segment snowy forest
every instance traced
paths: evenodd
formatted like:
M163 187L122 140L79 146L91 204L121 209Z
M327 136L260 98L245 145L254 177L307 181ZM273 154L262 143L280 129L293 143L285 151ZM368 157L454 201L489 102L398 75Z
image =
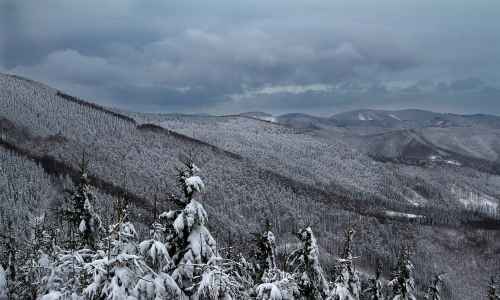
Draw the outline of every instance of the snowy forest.
M363 135L361 147L355 135L341 136L324 129L311 130L258 119L251 116L206 116L133 113L99 106L26 78L0 74L0 299L388 299L498 299L496 274L500 274L498 194L500 180L497 163L445 151L443 145L425 147L392 128L381 128L389 134ZM378 144L400 145L407 141L415 147L401 152L408 156L392 157L393 149L379 148ZM469 124L443 134L463 138L462 131L481 130L489 135L497 129L469 129ZM440 128L425 137L446 141ZM355 126L341 128L352 133L363 129ZM432 151L440 152L440 158L425 156ZM477 147L488 146L486 137Z
M128 200L126 195L113 202L113 217L107 225L99 215L109 213L94 209L95 196L88 182L88 163L83 155L80 165L79 179L74 189L68 192L67 203L56 212L58 224L48 222L44 216L29 220L30 238L24 243L19 243L11 231L4 232L1 237L6 241L0 268L0 299L39 299L43 300L84 299L198 299L202 300L257 299L263 300L308 299L357 300L361 299L380 300L384 299L405 300L417 299L413 277L412 248L402 245L390 279L386 281L381 278L381 265L375 271L375 276L363 283L356 269L356 250L353 246L355 226L346 227L342 248L331 274L325 274L320 261L320 254L313 228L308 225L294 233L300 246L286 254L277 252L275 235L269 222L263 225L260 232L253 233L254 238L243 253L237 245L219 246L209 230L209 217L198 197L207 188L199 174L200 170L191 158L185 157L182 168L178 168L177 181L182 197L171 195L168 199L175 202L179 208L160 213L155 206L150 221L149 233L145 236L139 235L129 214ZM424 299L441 300L442 274L436 274L424 292ZM493 280L489 289L489 299L498 299Z

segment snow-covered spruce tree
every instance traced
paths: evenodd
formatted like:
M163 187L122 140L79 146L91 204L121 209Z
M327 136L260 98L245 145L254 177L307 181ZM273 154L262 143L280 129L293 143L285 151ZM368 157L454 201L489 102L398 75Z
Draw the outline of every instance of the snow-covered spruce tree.
M276 263L276 244L275 237L271 230L269 223L267 223L264 231L255 235L256 247L257 247L255 255L256 262L255 267L256 271L256 282L259 282L255 289L255 295L258 300L274 300L297 299L300 295L298 286L293 275L277 268Z
M282 270L276 268L274 269L266 270L262 279L262 283L256 287L256 298L259 300L287 300L300 299L300 294L299 287L294 276Z
M154 222L151 226L150 234L151 238L140 243L139 246L139 251L142 256L147 264L154 272L158 273L164 271L168 271L171 267L172 262L169 254L165 245L162 241L162 236L164 229L162 225L158 222Z
M123 204L124 199L116 201L115 206L117 222L109 227L109 234L105 241L106 246L105 250L98 250L92 261L85 266L87 271L92 273L93 277L92 281L84 290L85 299L105 299L109 300L128 299L137 299L135 287L139 278L145 273L147 267L141 256L137 255L137 233L133 225L127 219L126 205Z
M202 276L194 299L205 300L222 300L241 299L240 284L235 278L231 276L229 270L222 261L217 259L201 267Z
M413 264L410 259L410 251L408 247L403 247L400 252L399 260L395 269L393 272L391 281L389 283L393 290L393 300L415 300L416 298L414 294L415 284L414 285L413 272L414 268Z
M31 278L36 278L36 282L38 286L38 294L43 294L43 286L45 278L50 275L51 271L51 267L55 259L54 254L55 248L54 239L54 235L53 230L45 229L36 235L36 248L35 248L37 252L35 265L36 265L35 273Z
M17 261L16 265L9 269L15 269L15 280L12 280L12 285L11 292L13 298L29 298L36 299L39 295L43 294L43 280L50 272L50 267L53 260L53 236L45 222L45 217L43 215L39 217L32 216L29 221L30 231L30 238L22 244L22 248L20 248L14 253L10 259Z
M368 300L384 300L385 298L383 292L383 286L381 280L382 267L380 262L378 262L377 265L376 271L374 277L369 279L369 284L368 288L364 290L364 294L365 294Z
M298 232L297 236L302 243L302 248L295 251L290 255L289 261L289 265L294 268L293 273L297 274L298 284L302 295L308 299L326 299L329 294L329 286L319 260L319 249L311 227L308 226Z
M174 265L171 276L185 295L191 299L205 299L209 300L224 299L232 299L238 292L239 287L237 282L227 274L218 252L216 243L206 226L208 219L207 214L202 204L195 199L195 195L203 191L206 187L200 177L195 174L200 171L192 161L188 160L184 162L185 167L178 170L178 181L184 194L184 199L176 199L181 209L163 213L160 217L166 221L166 244Z
M329 299L334 300L358 300L360 296L361 285L358 274L354 267L352 246L353 238L355 232L353 228L349 227L344 231L345 240L342 254L338 260L335 269L334 285L331 291Z
M488 300L499 300L500 298L497 293L497 288L496 283L493 276L492 278L491 276L490 282L488 286Z
M275 237L271 229L271 225L268 220L266 223L265 228L262 232L254 233L254 239L256 247L255 256L255 269L256 277L254 281L261 282L263 276L266 271L276 269L276 244Z
M276 269L276 239L271 229L271 224L267 219L264 230L261 232L254 233L254 240L256 248L254 253L255 263L255 276L254 280L258 282L262 282L262 278L266 271Z
M93 203L95 198L91 191L88 178L88 163L85 158L85 152L79 166L80 170L79 179L77 184L75 190L70 193L68 206L62 208L62 213L65 221L69 223L70 232L68 232L69 238L65 247L55 246L50 253L53 253L49 266L50 272L42 279L41 289L42 293L46 299L50 299L60 297L56 299L77 299L82 296L84 288L91 282L91 277L85 267L89 263L96 257L96 253L102 228L101 220L98 214L93 210Z
M139 251L149 268L141 278L137 281L136 290L137 298L140 300L173 299L182 299L182 292L176 283L168 273L173 267L173 263L165 245L162 241L162 235L164 231L164 227L156 221L152 224L150 232L151 238L140 243L139 247Z
M231 269L229 272L240 284L243 291L245 295L250 294L255 285L255 268L254 264L250 262L244 257L242 253L239 253L237 257L237 261L233 264Z
M425 300L441 300L441 285L443 282L442 278L443 274L439 274L441 275L435 275L435 277L431 280L430 284L427 289L425 294L424 297Z
M95 198L90 188L88 176L88 163L85 158L85 154L84 152L79 166L80 172L78 182L75 190L71 194L69 198L69 207L66 208L64 214L72 226L70 236L74 233L77 233L78 238L75 244L74 242L71 248L79 248L84 247L94 250L96 249L99 236L102 230L102 223L100 217L93 209L93 205Z
M94 250L96 249L102 229L102 223L99 215L94 211L93 204L90 199L86 199L84 203L84 208L79 226L79 233L81 236L81 240L85 248L88 248Z
M55 257L54 261L51 265L49 275L42 280L44 297L43 295L41 300L50 299L70 299L74 300L79 299L83 299L83 290L88 281L88 277L85 268L86 262L91 261L95 256L95 252L89 249L70 250L66 250L56 247L55 250Z

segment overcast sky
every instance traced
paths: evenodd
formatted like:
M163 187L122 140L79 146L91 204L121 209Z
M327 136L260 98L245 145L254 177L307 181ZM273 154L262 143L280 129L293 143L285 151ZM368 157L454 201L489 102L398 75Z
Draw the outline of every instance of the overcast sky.
M0 72L13 73L41 81L74 95L100 103L130 110L221 114L248 111L266 111L272 113L302 112L323 115L358 108L418 108L460 113L500 113L500 1L496 0L258 0L84 0L0 0Z

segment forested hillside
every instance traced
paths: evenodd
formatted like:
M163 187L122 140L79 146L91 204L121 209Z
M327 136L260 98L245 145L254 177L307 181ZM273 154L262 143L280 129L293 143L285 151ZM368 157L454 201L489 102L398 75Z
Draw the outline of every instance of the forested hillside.
M123 113L95 105L36 82L8 75L0 75L0 265L0 291L4 280L11 296L64 300L71 295L93 299L124 299L125 295L145 299L255 299L368 299L379 292L390 299L407 292L421 298L439 288L443 299L486 299L490 277L500 271L497 257L500 246L498 239L499 222L497 213L500 178L497 174L469 166L435 163L424 166L379 159L361 147L355 149L353 139L336 139L317 133L243 116L217 117Z

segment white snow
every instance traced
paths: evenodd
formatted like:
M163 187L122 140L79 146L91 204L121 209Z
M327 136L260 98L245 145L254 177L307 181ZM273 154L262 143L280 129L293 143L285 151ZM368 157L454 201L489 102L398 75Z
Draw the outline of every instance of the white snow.
M335 284L335 285L331 291L328 300L332 299L333 300L339 299L342 300L354 300L354 299L351 295L351 294L345 285L341 284Z
M216 256L216 243L214 239L208 230L205 226L195 226L187 238L188 245L192 256L193 262L200 263Z
M188 233L194 225L205 225L207 221L207 214L203 207L200 203L193 199L183 210L177 217L174 222L173 226L177 233L182 236L187 229Z
M282 300L282 296L280 290L275 284L271 283L263 283L257 287L257 299L260 300Z
M405 199L410 203L415 206L419 206L424 204L428 202L428 200L415 191L410 189L409 192L410 193L409 195L405 195Z
M182 293L180 289L171 276L165 273L160 273L158 277L157 276L155 280L156 292L156 299L182 299Z
M358 119L362 121L366 121L367 119L363 114L359 113L358 115Z
M213 267L208 271L203 273L201 281L198 288L198 295L199 299L225 299L230 300L233 293L232 290L237 290L239 286L235 279L230 276L224 272L218 267Z
M159 218L162 219L162 218L171 219L175 216L175 211L167 211L169 212L164 212L159 215Z
M399 121L402 121L400 118L393 114L389 114L389 118L390 117Z
M411 204L415 206L419 206L420 204L420 203L416 201L412 198L406 198L407 201L411 203Z
M140 243L139 248L141 255L145 257L149 257L153 264L160 263L164 264L170 262L171 260L170 256L164 244L158 241L154 240L147 240Z
M85 232L86 228L86 224L85 220L81 220L79 227L79 232L81 233Z
M461 166L463 165L459 162L455 160L447 159L449 160L444 159L441 157L437 155L430 155L429 158L429 160L437 162L441 162L452 165L457 166Z
M272 123L276 123L277 121L275 117L262 117L261 119L265 121L272 122Z
M461 166L462 164L454 160L446 160L446 163L449 164L457 166Z
M38 265L43 268L47 268L46 269L50 268L50 260L48 255L44 253L42 253L38 261Z
M108 294L108 298L106 299L112 300L135 299L137 298L132 298L134 290L134 274L129 268L125 267L118 267L114 269L114 276L111 280L111 283L109 287Z
M192 176L186 179L186 183L189 192L193 191L202 192L205 188L205 186L203 182L199 176Z
M153 274L150 273L140 278L135 286L135 292L138 298L141 299L156 299L160 298L161 299L160 297L157 298L157 291L156 282ZM168 299L172 299L174 298L170 298Z
M120 236L123 238L131 239L135 239L139 236L138 235L133 224L129 222L124 222L126 223L121 224L120 229Z
M456 188L452 188L453 193L457 194L459 202L469 209L477 209L484 208L491 213L496 213L498 206L498 202L494 198L487 195L471 191L466 191Z
M63 299L63 294L57 291L52 291L47 294L42 296L40 299L41 300L59 300Z
M272 116L254 115L256 116L251 116L254 118L260 120L269 122L276 123L277 121L276 117Z
M400 212L392 211L387 210L389 211L385 211L385 214L390 217L396 217L412 219L422 218L425 216L420 215L404 213Z

